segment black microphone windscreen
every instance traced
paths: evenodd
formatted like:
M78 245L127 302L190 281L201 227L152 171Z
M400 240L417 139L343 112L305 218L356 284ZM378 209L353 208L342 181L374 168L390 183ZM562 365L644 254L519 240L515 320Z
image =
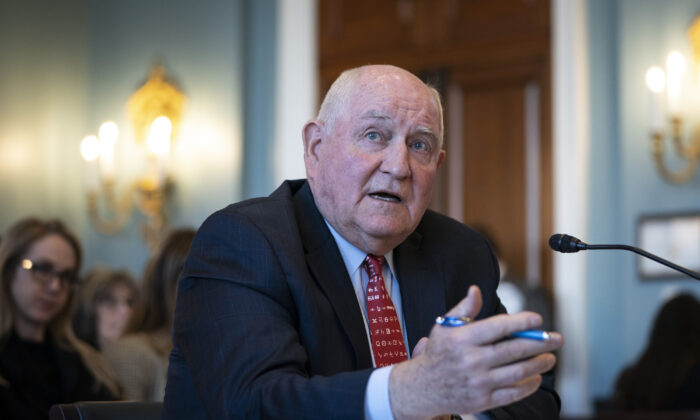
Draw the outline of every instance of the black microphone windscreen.
M555 234L550 237L549 242L550 247L554 250L559 252L568 253L578 252L579 250L584 249L586 244L582 242L578 239L572 236L564 234Z

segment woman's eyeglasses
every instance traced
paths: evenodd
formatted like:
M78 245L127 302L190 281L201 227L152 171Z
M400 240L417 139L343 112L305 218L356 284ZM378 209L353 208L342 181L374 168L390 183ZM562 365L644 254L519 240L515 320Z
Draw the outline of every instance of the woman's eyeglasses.
M53 278L58 278L62 287L74 287L79 283L79 279L76 273L72 270L68 270L60 272L56 271L52 263L40 261L41 262L35 262L26 258L21 260L21 268L31 272L34 279L40 282L43 287L50 285Z

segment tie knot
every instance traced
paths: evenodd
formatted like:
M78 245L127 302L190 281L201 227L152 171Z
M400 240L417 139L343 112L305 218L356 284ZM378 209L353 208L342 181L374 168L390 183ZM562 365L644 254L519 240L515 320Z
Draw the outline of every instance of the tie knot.
M374 272L381 273L381 268L384 262L384 256L377 256L370 254L368 254L365 259L364 262L368 268L374 271Z

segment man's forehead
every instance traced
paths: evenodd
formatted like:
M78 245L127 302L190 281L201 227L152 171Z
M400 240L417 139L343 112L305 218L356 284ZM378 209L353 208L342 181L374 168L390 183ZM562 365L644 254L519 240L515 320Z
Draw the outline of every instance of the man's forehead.
M359 112L360 113L354 117L364 121L397 122L405 117L409 116L413 123L420 125L430 125L434 123L437 124L437 121L432 121L430 109L426 109L425 107L415 108L415 113L411 112L406 114L398 113L391 109L389 111L373 108Z
M378 110L369 110L359 115L359 120L372 121L372 122L377 121L384 123L388 123L395 122L396 117L383 112ZM423 124L423 122L428 123L428 121L421 121L424 119L419 119L421 120L414 121L416 131L424 132L429 133L434 133L433 129L427 125Z

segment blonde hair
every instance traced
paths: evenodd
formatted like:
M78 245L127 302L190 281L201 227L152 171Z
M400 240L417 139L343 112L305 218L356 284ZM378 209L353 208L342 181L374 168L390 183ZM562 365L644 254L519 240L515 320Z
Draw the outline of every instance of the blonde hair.
M76 262L76 271L80 268L82 257L81 247L76 237L58 220L43 220L36 218L26 218L12 225L3 237L0 243L0 338L4 339L14 326L17 308L10 292L10 286L15 274L19 261L34 243L48 235L53 234L58 235L69 243L74 250ZM72 310L76 297L75 291L71 291L68 301L58 314L47 324L47 330L58 346L69 351L76 351L96 381L95 386L103 385L117 397L121 394L115 374L98 353L89 345L76 337L71 324ZM0 376L0 382L6 383L5 379Z

